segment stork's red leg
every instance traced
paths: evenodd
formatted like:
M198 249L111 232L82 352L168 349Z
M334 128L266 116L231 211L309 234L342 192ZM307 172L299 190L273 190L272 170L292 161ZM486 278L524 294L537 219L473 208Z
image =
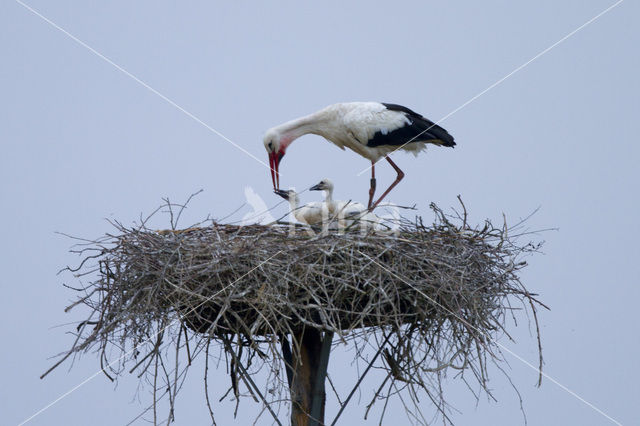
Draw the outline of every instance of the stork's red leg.
M372 161L371 172L372 170L372 176L370 181L369 200L368 204L368 208L371 209L376 187L375 170L375 163L376 162Z
M396 171L397 173L397 177L396 179L383 194L375 203L372 207L368 209L373 210L385 197L403 178L404 177L404 173L389 157L385 157L386 159L392 166Z

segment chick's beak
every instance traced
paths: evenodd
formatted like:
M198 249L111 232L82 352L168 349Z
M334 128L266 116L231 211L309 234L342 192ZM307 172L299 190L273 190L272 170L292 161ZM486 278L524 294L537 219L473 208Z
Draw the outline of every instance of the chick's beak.
M275 189L274 192L275 193L285 199L288 200L289 196L289 193L286 191L278 189Z
M324 189L321 183L319 183L309 188L309 190L314 191L322 190Z

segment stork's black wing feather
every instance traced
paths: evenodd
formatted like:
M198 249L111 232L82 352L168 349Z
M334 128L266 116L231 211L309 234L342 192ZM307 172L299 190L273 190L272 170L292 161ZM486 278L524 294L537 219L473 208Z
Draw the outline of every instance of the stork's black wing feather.
M401 112L405 114L410 122L402 127L387 133L378 132L367 142L367 146L372 147L384 145L400 146L412 142L428 142L449 147L455 146L454 138L444 129L421 115L406 107L396 104L382 103L388 110Z

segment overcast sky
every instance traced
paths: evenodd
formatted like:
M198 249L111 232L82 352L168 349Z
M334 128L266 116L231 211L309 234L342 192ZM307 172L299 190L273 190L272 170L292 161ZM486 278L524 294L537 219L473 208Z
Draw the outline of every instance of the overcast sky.
M71 345L70 326L52 327L83 319L79 313L62 312L74 294L61 284L75 282L55 272L79 259L67 251L73 242L55 231L92 238L113 230L105 219L117 219L128 225L158 206L164 196L180 202L199 189L205 189L191 204L184 225L210 215L222 218L244 203L244 186L251 186L270 206L280 201L271 191L271 177L263 165L206 127L215 129L261 161L267 161L261 135L269 127L340 101L371 100L403 104L438 121L610 6L615 0L471 1L302 2L216 2L118 1L104 2L27 0L28 5L181 107L182 111L13 0L0 3L0 133L0 190L3 243L0 252L2 271L0 378L3 424L18 424L98 371L98 357L90 352L41 381L37 377L52 364L51 357ZM444 208L455 206L460 193L474 221L507 217L512 223L541 207L529 221L530 229L560 228L543 234L545 253L531 258L522 282L552 309L540 314L546 372L571 392L547 380L537 389L537 373L507 353L508 371L521 394L529 425L615 425L576 395L624 425L638 422L640 336L638 323L639 159L640 42L638 1L624 1L588 26L441 122L459 144L454 150L434 148L417 158L404 153L393 157L407 175L389 199L401 205L417 203L420 215L431 218L428 206L432 200ZM34 418L29 425L75 424L114 425L129 423L149 402L148 388L136 397L136 377L123 376L116 387L100 374ZM369 176L356 174L369 164L353 152L343 152L316 136L306 136L293 144L281 165L281 185L305 188L325 177L333 178L337 198L366 201ZM469 392L452 378L444 385L448 400L458 411L451 416L460 425L524 424L516 393L495 368L490 383L498 402L481 399L477 406ZM200 371L193 371L177 406L177 425L208 424ZM529 362L536 364L536 345L523 317L518 327L508 326L517 342L499 341ZM343 424L360 424L376 382L364 382L361 395L345 413ZM330 362L330 375L345 377L353 371L348 352L338 350ZM214 405L219 424L232 424L233 401ZM247 398L235 424L245 425L260 408ZM401 404L396 400L385 424L407 424ZM377 169L379 189L394 180L394 170L382 163ZM228 378L221 369L219 394L226 390ZM246 207L229 220L238 220L249 211ZM327 418L337 410L330 402ZM434 412L423 400L423 412ZM303 202L319 197L306 193ZM286 212L284 203L273 214Z

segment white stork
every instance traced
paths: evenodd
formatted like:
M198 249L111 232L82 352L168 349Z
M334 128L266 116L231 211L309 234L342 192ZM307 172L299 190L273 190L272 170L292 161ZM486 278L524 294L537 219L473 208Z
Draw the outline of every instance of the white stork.
M299 197L295 190L291 189L286 191L277 189L273 191L286 200L288 200L290 205L291 211L296 219L301 222L308 225L313 225L323 223L324 219L328 218L328 211L326 206L322 203L318 202L314 202L301 206L300 207Z
M339 219L340 227L351 226L355 223L362 225L376 226L381 222L380 218L368 210L365 206L358 202L337 200L333 200L333 193L334 185L330 179L326 178L310 188L311 191L320 190L325 192L325 205L330 215Z
M289 145L298 138L309 133L319 135L343 149L348 148L371 161L371 184L369 192L369 209L375 208L380 202L400 181L404 176L404 172L386 155L398 149L412 152L416 155L425 148L426 143L450 147L455 146L454 139L446 130L408 108L395 104L372 102L351 102L331 105L313 114L299 118L269 129L264 136L264 144L269 156L270 167L274 189L279 189L279 164ZM374 164L382 158L386 159L397 172L397 178L374 204L372 203L376 185Z
M357 215L366 211L366 207L360 203L351 201L333 200L333 194L334 186L331 180L326 178L308 189L314 191L325 191L325 200L324 202L327 207L328 211L332 216L339 215L346 217Z

